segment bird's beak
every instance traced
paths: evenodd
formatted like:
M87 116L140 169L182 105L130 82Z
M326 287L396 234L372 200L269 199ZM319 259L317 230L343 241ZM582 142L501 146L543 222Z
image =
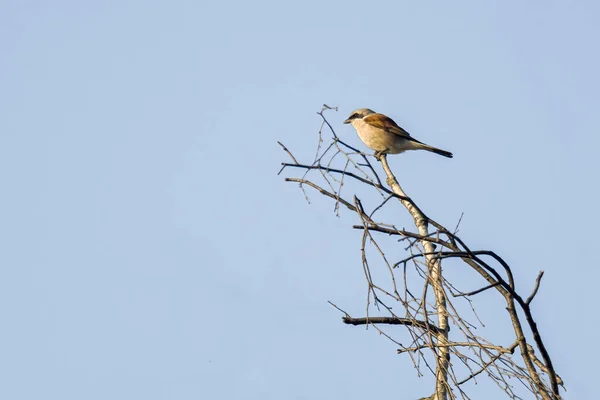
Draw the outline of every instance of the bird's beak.
M342 123L347 124L351 123L351 119L349 118L347 119Z

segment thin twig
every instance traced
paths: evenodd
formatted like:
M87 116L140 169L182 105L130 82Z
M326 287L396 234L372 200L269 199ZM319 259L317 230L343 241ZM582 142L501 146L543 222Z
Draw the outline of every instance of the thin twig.
M528 305L531 303L537 293L540 286L541 280L544 274L544 271L540 271L536 279L536 281L534 289L530 296L527 299L525 303Z

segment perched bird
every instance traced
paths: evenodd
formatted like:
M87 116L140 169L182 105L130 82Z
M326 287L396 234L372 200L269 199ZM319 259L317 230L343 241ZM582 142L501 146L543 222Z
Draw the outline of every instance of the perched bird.
M454 157L452 153L447 151L436 148L423 143L411 137L409 133L399 126L389 117L366 108L362 108L353 111L349 118L344 121L344 124L352 124L363 143L375 151L375 157L384 154L395 154L410 150L426 150L450 158Z

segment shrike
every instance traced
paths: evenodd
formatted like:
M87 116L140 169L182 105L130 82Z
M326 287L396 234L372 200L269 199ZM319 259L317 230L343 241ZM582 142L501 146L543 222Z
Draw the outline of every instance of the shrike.
M411 137L409 133L399 126L389 117L366 108L363 108L353 111L349 118L344 121L344 125L350 123L355 129L358 135L365 145L376 151L375 155L378 156L382 154L395 154L410 150L426 150L450 158L454 157L452 153L447 151L436 148L423 143Z

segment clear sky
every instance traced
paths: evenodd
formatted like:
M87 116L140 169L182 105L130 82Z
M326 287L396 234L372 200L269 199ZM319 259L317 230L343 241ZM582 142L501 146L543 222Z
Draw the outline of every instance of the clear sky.
M0 261L0 397L6 399L313 399L416 398L430 394L428 378L418 379L408 358L396 355L396 346L371 330L344 326L329 299L358 317L364 312L366 289L360 262L360 233L349 228L357 219L347 211L336 217L331 203L313 194L308 205L301 191L275 174L286 157L275 142L280 139L302 160L313 160L322 103L340 107L328 115L338 134L365 150L351 127L340 124L354 108L368 107L391 116L417 138L455 153L452 160L419 151L391 158L404 189L435 219L452 227L464 211L461 233L473 248L493 249L511 262L524 293L530 289L539 269L547 271L533 308L556 368L567 384L567 399L593 398L598 363L592 341L598 341L598 270L597 241L599 182L600 5L593 1L416 2L312 1L63 1L0 1Z

